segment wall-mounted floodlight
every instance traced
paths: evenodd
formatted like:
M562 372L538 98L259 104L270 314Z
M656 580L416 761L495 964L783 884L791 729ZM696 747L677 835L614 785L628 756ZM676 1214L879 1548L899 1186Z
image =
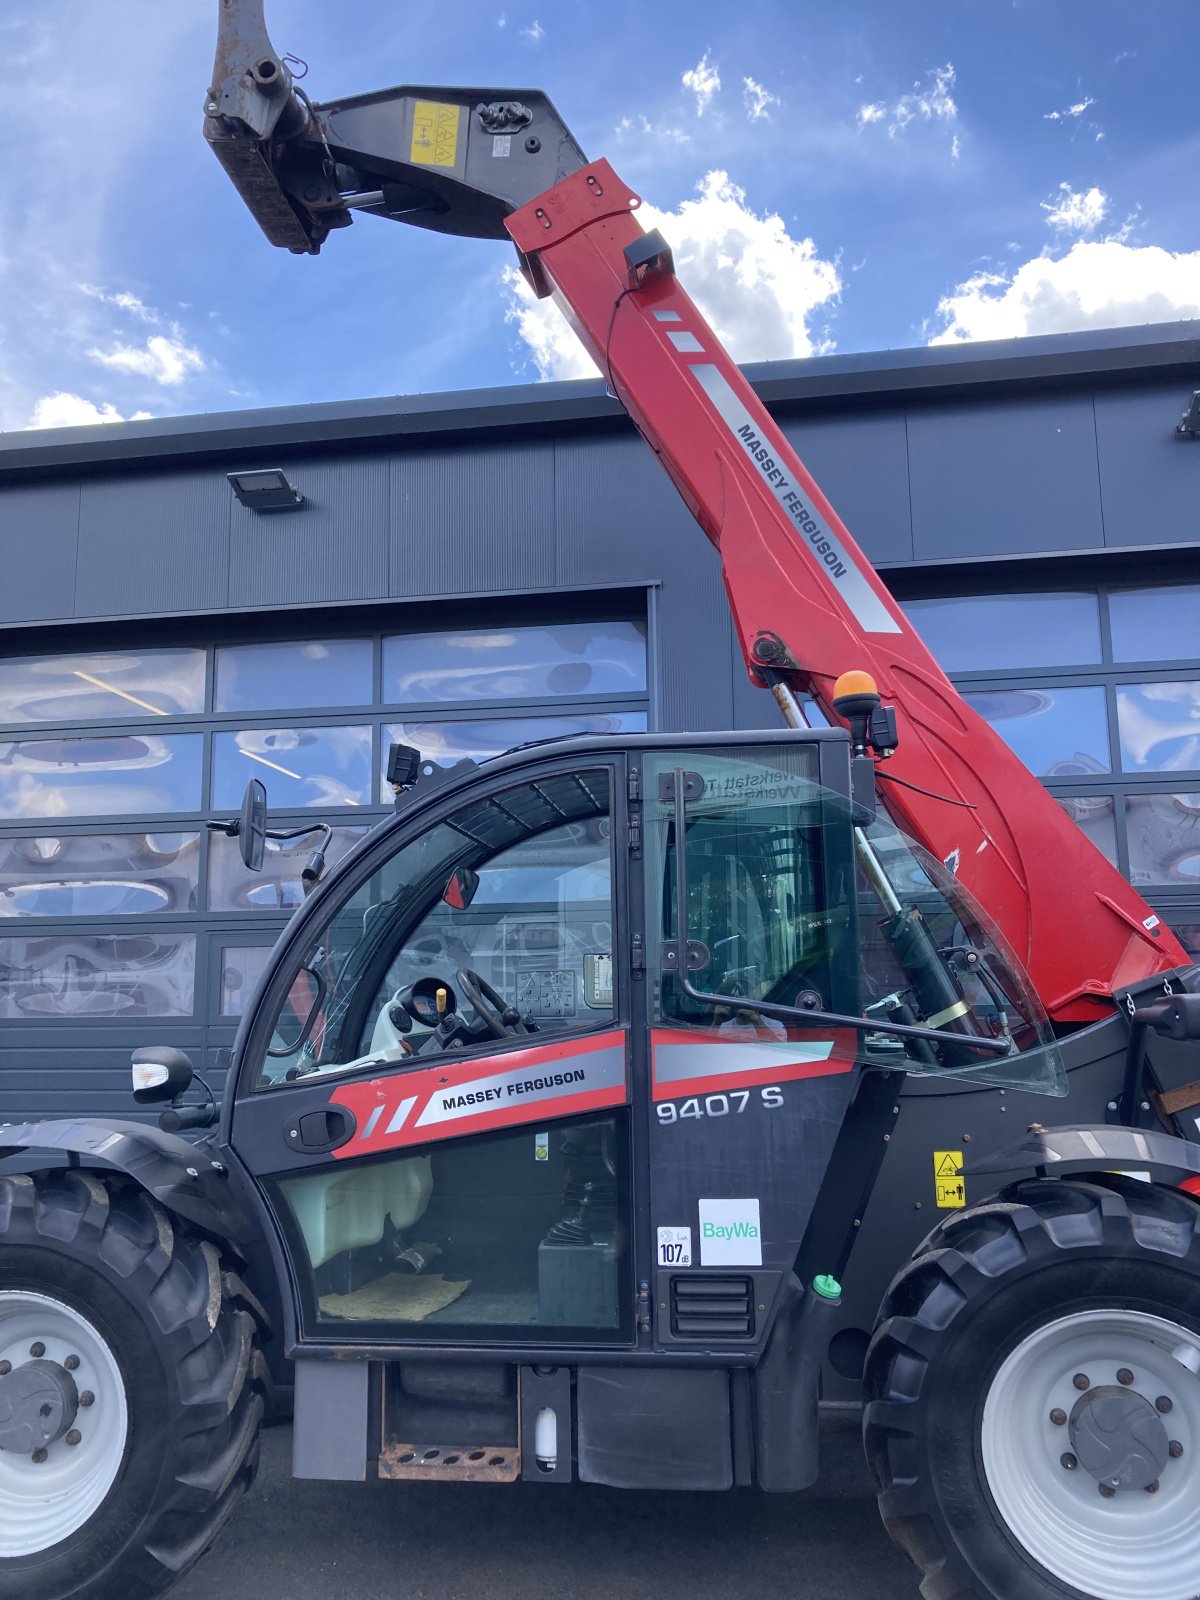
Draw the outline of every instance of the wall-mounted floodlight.
M1193 392L1189 406L1182 415L1176 429L1177 436L1183 438L1200 438L1200 390Z
M252 511L274 511L296 509L304 504L304 497L288 480L285 473L278 468L227 473L227 478L239 502Z

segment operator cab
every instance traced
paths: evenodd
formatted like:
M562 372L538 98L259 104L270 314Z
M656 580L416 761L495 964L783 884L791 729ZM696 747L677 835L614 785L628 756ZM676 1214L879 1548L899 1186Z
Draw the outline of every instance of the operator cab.
M851 798L851 752L842 731L575 739L520 752L411 790L393 818L345 860L294 920L241 1027L230 1142L262 1184L279 1222L300 1288L300 1338L517 1345L628 1345L634 1339L635 1285L653 1273L658 1232L691 1234L690 1218L731 1188L737 1213L754 1245L688 1247L682 1265L729 1264L755 1272L753 1302L768 1309L803 1240L833 1143L863 1068L934 1072L1055 1091L1056 1056L1038 1005L956 880ZM659 1337L682 1341L669 1283ZM767 1324L761 1310L749 1312L743 1344Z

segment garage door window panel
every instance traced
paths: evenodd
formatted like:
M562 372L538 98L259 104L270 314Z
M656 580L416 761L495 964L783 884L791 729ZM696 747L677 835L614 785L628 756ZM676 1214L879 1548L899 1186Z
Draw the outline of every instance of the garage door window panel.
M202 713L205 705L205 653L203 649L102 651L60 656L35 656L0 660L0 727L46 722L76 723L96 720L121 721Z
M202 734L162 735L151 732L131 732L123 735L34 739L0 743L0 816L11 818L56 818L197 812L201 809L203 738Z
M645 693L647 685L645 625L631 622L589 622L540 628L484 629L393 636L383 640L384 702L398 705L481 700L499 701Z
M194 1008L196 941L192 935L141 930L115 935L72 933L0 939L0 1018L12 1021L51 1020L60 1025L74 1020L162 1018L190 1016Z
M272 810L316 807L327 808L371 804L372 731L367 725L324 727L261 727L213 735L213 807L236 810L249 778L258 777L267 784Z
M10 836L0 841L0 918L126 916L163 912L196 912L198 897L200 838L197 832L89 833L48 833L35 835Z
M373 645L370 639L347 639L260 643L218 648L215 653L214 710L219 713L288 710L367 705L373 702Z

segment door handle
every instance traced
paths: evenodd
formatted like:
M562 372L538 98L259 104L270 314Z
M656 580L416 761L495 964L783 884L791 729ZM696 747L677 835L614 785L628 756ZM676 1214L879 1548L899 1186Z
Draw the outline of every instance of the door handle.
M290 1149L309 1154L327 1153L346 1143L356 1131L357 1123L352 1114L343 1107L331 1105L320 1109L306 1112L292 1118L284 1127L285 1142Z

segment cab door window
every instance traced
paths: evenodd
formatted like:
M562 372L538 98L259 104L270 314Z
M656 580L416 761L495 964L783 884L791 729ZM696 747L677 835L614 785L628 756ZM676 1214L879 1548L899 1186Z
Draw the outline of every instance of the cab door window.
M544 777L469 803L395 852L335 911L304 953L277 1003L274 1032L260 1071L260 1086L271 1086L316 1073L344 1073L359 1068L419 1064L446 1051L505 1046L538 1035L557 1036L610 1023L614 1015L612 964L614 907L609 773L601 769Z

